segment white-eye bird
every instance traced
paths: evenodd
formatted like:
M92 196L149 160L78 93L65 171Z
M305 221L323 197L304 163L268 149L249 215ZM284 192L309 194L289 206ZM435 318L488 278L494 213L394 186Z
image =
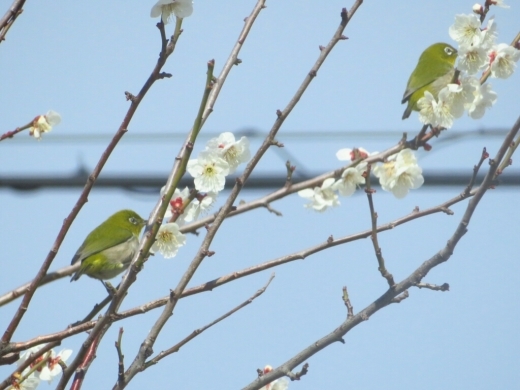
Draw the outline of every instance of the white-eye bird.
M111 279L125 270L129 265L139 246L139 235L143 227L146 225L147 221L143 219L135 212L131 210L121 210L111 216L92 231L86 238L72 259L71 264L81 261L81 265L78 271L72 276L71 281L77 280L84 274L96 279L103 280Z

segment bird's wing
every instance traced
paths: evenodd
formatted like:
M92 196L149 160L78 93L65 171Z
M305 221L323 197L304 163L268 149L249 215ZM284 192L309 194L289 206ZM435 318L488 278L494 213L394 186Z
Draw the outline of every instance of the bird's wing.
M103 233L99 226L89 234L72 259L71 264L78 262L89 256L132 239L133 235L131 231L122 228L118 226L111 227L107 227L110 229L110 237ZM106 227L102 230L106 231ZM89 242L89 244L85 243Z
M431 64L425 62L421 64L421 60L417 66L417 68L422 67L424 73L422 74L420 78L413 72L408 82L407 87L403 95L402 104L408 101L413 93L419 89L434 82L437 79L445 75L453 69L453 66L448 63L445 63L440 66L431 66Z

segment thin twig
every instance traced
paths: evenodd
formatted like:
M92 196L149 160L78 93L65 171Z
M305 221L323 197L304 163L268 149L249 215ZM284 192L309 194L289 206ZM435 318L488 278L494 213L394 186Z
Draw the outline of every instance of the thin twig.
M294 253L287 255L234 272L228 274L194 287L185 290L182 294L180 298L185 298L189 296L213 290L235 280L279 266L283 264L298 260L302 260L314 254L335 246L367 238L372 235L372 228L361 232L335 239L327 239L322 243ZM449 206L456 204L475 194L476 190L474 190L466 196L462 193L447 201L434 207L420 211L416 209L409 214L405 216L388 223L381 225L376 229L378 233L391 230L401 225L426 216L437 213L454 214L449 210ZM96 325L97 321L93 321L72 327L59 332L42 336L24 342L12 343L4 349L9 352L16 351L21 351L36 345L56 340L61 340L83 332L92 328ZM119 313L114 321L118 321L133 316L143 314L163 306L169 302L170 296L166 296L147 303Z
M9 138L12 138L17 134L21 132L26 129L30 128L32 126L33 122L30 122L30 123L24 126L18 127L15 129L11 131L8 131L0 136L0 141L2 141Z
M173 53L182 31L180 27L182 19L177 18L177 24L174 33L164 51L164 37L161 32L161 44L162 50L153 71L136 97L126 92L127 97L132 103L118 131L105 151L89 179L80 197L73 210L65 222L60 235L63 231L63 237L59 236L58 244L53 256L49 256L50 260L43 275L33 281L38 285L55 255L59 246L72 222L85 202L95 180L118 142L126 132L129 123L142 100L155 81L164 77L161 70L169 56ZM63 374L56 389L64 389L76 369L82 365L86 371L88 367L82 363L91 349L92 345L98 343L108 328L112 315L106 315L98 322L87 339L82 345L76 357ZM153 240L152 233L148 231L143 242L150 245L143 253L143 243L141 243L139 252L133 260L129 269L123 278L119 289L106 312L113 314L118 308L125 296L129 287L134 282L137 271L135 265L139 258L143 258L148 252L151 243L147 242ZM152 231L156 233L158 228L157 216L148 223L148 227L152 226ZM76 375L73 386L83 380ZM161 31L162 20L158 26Z
M409 295L408 289L407 291L406 289L403 293L391 299L391 303L399 303L410 296Z
M370 181L371 164L368 164L366 169L365 178L366 187L365 190L368 200L371 219L371 223L372 229L371 239L376 257L378 262L378 269L382 277L386 279L388 284L391 289L395 284L392 274L389 273L385 266L385 263L381 248L380 247L378 241L377 220L378 216L376 212L374 207L372 194L376 191L372 189L371 190Z
M120 327L118 336L118 340L115 343L115 347L117 352L118 358L118 384L123 385L125 381L124 378L124 355L122 351L122 341L123 331L124 333L123 327Z
M353 317L353 307L351 304L346 285L345 287L344 285L343 290L342 298L347 309L347 320Z
M248 299L242 303L210 323L206 325L201 328L195 330L188 336L172 347L166 350L161 352L155 357L146 362L143 370L148 368L153 365L157 364L160 360L171 354L178 352L180 348L209 328L220 322L254 301L258 297L264 293L275 276L274 272L270 277L268 281L265 286L260 289L252 296Z
M100 342L101 338L99 337L93 340L88 346L87 352L81 356L84 357L76 370L74 370L75 374L74 379L71 385L70 390L79 390L81 387L88 368L96 356L96 352ZM57 389L58 389L60 384L59 383Z
M141 370L146 360L150 355L154 344L157 337L164 325L173 314L175 306L191 278L194 274L205 257L210 253L209 246L221 223L232 207L232 203L240 191L238 190L231 195L212 225L208 230L207 234L197 253L175 289L172 293L161 314L146 337L133 361L125 373L125 380L128 382ZM212 80L213 84L205 105L204 113L200 117L200 121L196 121L188 137L191 141L193 134L198 134L198 132L213 109L214 104L225 79L231 68L236 62L238 53L257 16L264 7L265 0L258 0L240 35L239 41L235 46L228 60L225 65L220 77L216 80ZM171 174L166 185L166 203L168 202L175 187L172 176L176 176ZM158 212L164 213L161 207L156 207L152 214L152 218L156 218ZM179 166L179 162L177 159L173 169L174 173ZM237 184L234 188L241 188L241 181L237 179ZM126 285L124 276L122 286ZM120 387L116 384L115 389Z
M466 210L459 224L445 246L429 259L422 264L406 278L385 293L353 317L343 322L338 328L298 353L281 365L267 374L255 380L242 389L245 390L256 390L280 377L312 356L333 343L342 341L342 337L352 329L370 317L378 311L392 303L395 298L417 284L435 267L447 261L451 256L458 242L466 232L472 216L478 204L488 189L498 167L497 161L501 161L513 139L520 130L520 116L507 135L495 157L490 163L490 168L484 180L468 203Z
M444 291L449 291L449 284L447 283L445 283L439 286L439 285L432 284L428 283L421 283L423 282L415 284L417 285L414 286L417 287L421 289L424 288L429 289L435 291L441 291L446 292Z
M473 170L473 174L468 185L465 189L463 193L465 194L469 194L473 187L475 183L477 175L481 167L483 162L490 156L487 152L485 147L484 147L482 152L481 157L477 165L474 166Z

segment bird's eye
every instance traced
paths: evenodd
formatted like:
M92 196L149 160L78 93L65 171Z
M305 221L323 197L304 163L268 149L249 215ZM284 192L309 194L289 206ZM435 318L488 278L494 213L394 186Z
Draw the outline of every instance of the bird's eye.
M446 54L451 56L454 52L453 49L452 49L449 47L445 47L444 50Z
M130 217L129 220L129 222L135 225L137 225L137 221L134 217Z

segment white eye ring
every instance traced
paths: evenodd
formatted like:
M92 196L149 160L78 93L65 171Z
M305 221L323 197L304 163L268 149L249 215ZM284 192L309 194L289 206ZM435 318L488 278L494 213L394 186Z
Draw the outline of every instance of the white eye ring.
M129 222L135 225L137 225L137 221L134 217L130 217L129 220Z
M445 47L444 50L446 54L451 55L455 52L449 47Z

